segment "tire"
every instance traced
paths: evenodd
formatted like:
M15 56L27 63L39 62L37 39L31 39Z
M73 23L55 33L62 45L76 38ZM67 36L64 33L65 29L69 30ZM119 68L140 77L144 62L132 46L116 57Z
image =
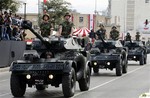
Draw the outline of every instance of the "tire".
M99 72L99 68L97 67L93 67L93 71L94 73L98 73Z
M90 85L90 75L91 75L89 66L87 66L85 73L85 78L83 77L78 81L79 83L79 87L81 91L87 91L89 89Z
M145 54L144 60L144 64L147 64L147 54Z
M74 68L72 68L70 74L68 75L64 75L62 78L62 87L63 93L65 97L72 97L74 95L75 91L76 81L76 77Z
M45 88L45 85L36 85L36 89L39 91L45 90L46 86Z
M121 60L117 62L116 65L116 76L121 76L122 74L122 60Z
M26 85L25 78L21 76L15 75L13 72L11 75L10 84L11 92L14 97L22 97L25 93L26 89Z
M144 58L143 54L140 58L139 63L140 65L144 65Z
M128 61L126 60L123 61L122 73L127 73L127 65Z

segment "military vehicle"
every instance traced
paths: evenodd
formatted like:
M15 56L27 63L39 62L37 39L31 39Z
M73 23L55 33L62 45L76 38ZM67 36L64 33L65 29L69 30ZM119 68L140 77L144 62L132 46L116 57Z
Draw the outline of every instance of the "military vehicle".
M22 26L25 29L29 29L38 39L33 40L32 44L28 46L23 55L24 59L22 60L13 61L10 68L11 74L10 82L11 92L13 96L18 97L22 97L25 93L26 89L26 85L29 87L36 87L37 90L45 90L45 89L49 84L52 86L59 87L60 84L62 84L62 90L65 97L70 97L74 95L75 91L76 81L78 81L80 90L82 91L86 91L89 89L90 83L90 61L88 61L89 57L89 53L83 49L84 47L77 43L80 41L76 41L77 38L70 37L66 38L60 37L56 37L54 36L50 38L44 38L32 29L32 23L29 21L23 21Z
M99 69L108 69L113 70L115 67L116 71L116 75L121 77L122 73L127 73L127 53L128 49L124 47L123 46L119 40L115 40L109 39L111 40L106 40L102 39L101 35L100 38L101 39L96 40L94 45L91 49L91 63L94 73L98 73L99 71Z
M130 41L125 41L124 46L127 47L128 47L128 58L127 56L128 60L140 61L138 62L140 63L138 64L143 65L147 63L147 50L143 42L139 40L140 41L134 40L132 42L131 38Z

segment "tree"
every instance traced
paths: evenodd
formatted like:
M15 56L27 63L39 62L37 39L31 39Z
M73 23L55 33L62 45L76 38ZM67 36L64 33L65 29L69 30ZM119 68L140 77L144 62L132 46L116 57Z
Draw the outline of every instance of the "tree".
M52 22L56 25L57 25L61 24L59 23L62 22L62 18L64 17L65 13L70 11L68 7L70 6L68 5L72 5L71 4L63 0L47 0L47 2L43 5L45 6L44 9L46 9L48 13L49 13L51 18L52 18Z
M11 10L12 12L16 12L18 10L20 3L18 0L0 0L0 11L5 10Z

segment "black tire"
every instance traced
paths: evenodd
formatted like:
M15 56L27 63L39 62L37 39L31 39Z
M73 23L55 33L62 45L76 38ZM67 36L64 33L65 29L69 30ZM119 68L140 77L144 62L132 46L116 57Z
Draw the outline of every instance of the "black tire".
M121 76L122 74L122 60L121 60L117 62L116 65L116 76Z
M79 83L79 87L81 91L87 91L89 89L90 85L90 73L91 75L89 66L87 66L86 69L85 73L85 77L83 77L78 81Z
M25 93L26 89L26 85L25 78L22 76L15 75L13 72L11 75L10 84L11 92L14 97L22 97Z
M128 62L126 58L123 62L122 73L127 73L127 67L128 65L127 64Z
M143 54L140 58L139 63L140 65L144 65L144 58Z
M144 64L147 64L147 54L145 54L144 60Z
M45 85L36 85L36 89L39 91L45 90L46 86L45 88Z
M72 97L74 95L75 91L76 81L76 77L74 68L71 69L71 74L67 75L64 75L62 78L62 87L63 93L65 97Z
M99 72L99 68L97 67L93 67L93 71L94 73L98 73Z

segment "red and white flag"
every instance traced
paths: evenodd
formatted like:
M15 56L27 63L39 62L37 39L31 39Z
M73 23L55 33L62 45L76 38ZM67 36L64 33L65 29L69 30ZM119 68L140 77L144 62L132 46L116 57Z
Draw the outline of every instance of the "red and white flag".
M44 4L46 4L47 0L43 0Z
M89 30L95 29L94 28L94 18L95 18L94 14L89 14L88 18L89 26L88 25Z

